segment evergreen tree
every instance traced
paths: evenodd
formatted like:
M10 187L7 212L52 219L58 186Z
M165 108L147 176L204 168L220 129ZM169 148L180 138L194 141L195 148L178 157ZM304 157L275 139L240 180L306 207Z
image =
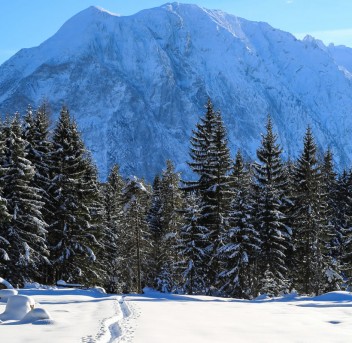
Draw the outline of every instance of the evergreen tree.
M92 193L87 196L87 170L86 151L75 123L71 118L67 109L63 108L54 131L52 156L53 164L53 176L50 191L54 200L53 205L53 216L49 228L49 238L53 268L52 280L64 279L67 281L82 282L90 285L96 278L91 276L95 269L96 254L94 250L97 246L95 227L91 225L92 218L90 205Z
M260 277L261 281L260 290L263 294L267 288L265 284L265 275L270 275L270 288L273 289L273 282L276 286L274 292L276 296L281 292L285 292L288 288L287 278L286 255L285 255L290 239L291 230L285 225L286 217L283 212L283 203L285 196L285 192L287 181L285 178L285 172L283 164L281 160L281 149L277 143L277 135L273 133L272 122L269 116L266 127L267 132L262 138L261 146L257 151L257 156L260 163L254 165L255 176L259 193L258 200L258 211L256 218L261 241L261 251L259 255L259 273L264 273Z
M206 279L207 270L204 261L207 257L205 247L207 244L209 232L207 228L199 224L199 220L201 215L198 205L199 201L194 194L190 193L187 197L186 202L186 207L184 211L184 224L180 229L178 240L177 249L179 256L177 267L181 277L178 285L181 290L187 294L204 294L207 288Z
M322 178L323 194L325 197L327 222L326 237L326 247L332 264L335 265L334 270L340 272L340 263L343 240L343 233L337 218L337 214L339 210L338 195L338 186L337 175L334 169L332 150L328 149L325 154L323 164L321 169L322 173ZM334 290L340 286L331 284L331 290Z
M148 244L148 234L146 218L149 205L149 192L142 181L135 177L131 177L127 181L122 193L122 198L123 204L125 236L124 237L124 249L123 254L125 262L125 269L123 272L123 276L126 281L126 287L125 291L134 291L138 293L142 293L143 286L146 281L146 272L148 268L149 247Z
M191 149L190 156L192 160L189 164L193 172L197 174L199 178L198 181L186 183L188 191L196 191L199 193L200 205L200 212L199 225L203 226L208 232L208 245L204 247L206 252L204 262L208 270L206 274L207 293L216 293L217 279L220 271L218 254L218 250L220 246L220 237L223 231L226 231L226 219L228 212L230 199L228 179L228 175L230 168L230 157L227 142L226 133L220 113L213 110L213 106L209 98L206 108L205 116L200 121L193 133L191 140Z
M5 238L6 232L6 228L11 220L11 216L8 211L6 198L3 198L3 193L4 179L7 169L3 167L5 160L5 153L4 149L5 145L4 128L1 122L0 131L0 266L5 262L9 260L8 250L11 243ZM1 274L3 272L2 268L0 267Z
M233 297L240 298L250 298L254 292L253 288L256 275L253 273L256 271L254 267L255 257L259 253L260 245L259 235L253 225L253 209L252 186L251 178L249 172L244 165L241 153L238 151L232 173L231 172L230 179L231 190L233 194L229 216L229 228L227 232L224 232L221 239L224 244L219 250L222 263L222 270L219 277L223 280L223 294Z
M341 266L344 275L347 281L347 284L350 288L352 284L352 171L350 170L349 172L345 171L342 174L339 178L338 182L337 205L337 210L336 215L337 221L341 235L341 244L339 253Z
M10 124L9 119L3 128L4 148L1 164L6 171L2 178L1 182L3 186L3 195L7 202L8 211L11 216L11 220L2 225L2 241L9 244L10 247L5 254L5 262L1 267L1 274L12 283L22 285L27 281L42 281L40 272L45 264L49 264L48 257L48 250L46 244L46 224L43 220L41 210L43 205L38 189L31 185L35 172L33 165L26 157L25 148L27 143L22 137L22 129L20 120L17 114Z
M151 244L151 258L148 283L152 285L156 289L161 291L165 291L163 286L160 281L160 276L162 273L162 269L163 263L165 259L165 250L163 246L163 241L164 235L162 223L162 212L161 189L161 183L160 176L156 174L152 187L151 206L148 212L147 219L148 224L150 232Z
M27 112L24 118L23 138L26 140L27 144L25 149L28 160L30 160L34 167L35 173L30 186L37 188L43 202L42 213L45 222L49 222L53 216L52 209L52 200L49 189L51 185L51 170L52 162L51 160L52 144L49 137L49 116L47 104L44 102L39 108L35 114L33 114L31 107L28 107ZM48 268L47 264L43 273L43 282L48 283L49 274Z
M104 255L103 259L108 273L109 283L106 288L111 292L122 293L124 282L121 282L121 278L120 271L125 263L122 255L124 243L123 239L124 229L122 221L122 190L124 186L124 182L120 174L118 165L115 164L111 169L110 173L107 180L107 183L103 185L103 200L105 212L105 219L106 227L104 241Z
M110 274L110 268L106 262L112 258L112 256L106 256L107 241L106 239L110 229L105 224L105 210L103 200L103 196L98 179L98 171L89 153L86 153L84 160L84 173L80 183L82 201L88 209L90 217L88 229L91 234L93 235L92 240L93 243L91 247L97 257L93 265L91 265L86 274L90 281L90 283L107 285Z
M154 212L160 223L160 242L153 242L159 246L161 259L160 268L159 268L155 278L157 290L166 291L171 291L177 282L175 272L175 264L177 264L178 256L175 247L177 240L179 228L182 224L181 212L180 211L183 207L183 203L182 194L179 188L180 179L179 174L175 172L174 164L169 159L166 163L166 168L162 173L159 184L159 189L156 195L156 202ZM158 202L160 207L158 212L155 211L158 207Z
M30 107L27 110L23 132L24 139L27 141L26 151L27 157L31 162L35 169L35 174L31 185L38 188L42 197L42 201L44 202L43 213L45 219L48 220L52 215L50 209L52 206L49 190L51 183L51 172L52 162L51 157L52 147L52 143L50 139L49 120L49 112L47 103L43 102L34 115Z
M341 278L335 269L327 248L327 238L329 235L329 224L327 214L327 206L322 181L322 174L316 158L316 147L310 127L309 126L305 134L303 151L294 170L295 192L294 221L294 273L294 287L300 292L307 294L315 293L320 294L336 286L336 282Z

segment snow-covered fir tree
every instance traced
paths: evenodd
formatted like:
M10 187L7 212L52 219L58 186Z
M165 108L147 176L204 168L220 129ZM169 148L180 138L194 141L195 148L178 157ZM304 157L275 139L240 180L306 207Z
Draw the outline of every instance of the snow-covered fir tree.
M204 263L207 258L207 252L205 248L208 244L208 238L209 232L207 228L199 223L199 219L201 215L199 205L199 200L195 194L196 193L189 193L185 200L186 202L184 213L184 224L180 229L176 247L178 252L179 258L176 267L180 275L180 279L178 282L178 288L183 292L190 294L204 294L207 290L208 286L206 282L206 275L208 271Z
M2 192L6 202L8 212L11 216L11 220L1 224L2 230L2 241L9 244L5 258L6 261L1 264L1 275L13 283L22 285L27 281L41 280L41 274L44 265L49 264L48 255L48 250L46 244L46 224L43 219L41 211L43 204L39 190L31 185L35 174L35 170L33 164L27 159L25 148L28 143L22 138L22 129L21 122L17 114L10 123L9 118L3 128L2 136L4 140L3 151L1 157L1 166L6 170L2 177L1 182L3 188Z
M119 171L119 166L115 164L112 167L106 183L102 187L104 210L105 208L105 222L106 228L104 232L104 255L103 259L107 270L109 281L107 287L109 291L122 293L123 287L124 282L121 283L121 279L120 270L122 270L125 262L122 254L124 242L123 239L123 233L124 229L122 221L122 190L124 186L124 182Z
M86 274L89 281L91 283L97 284L102 283L106 285L109 279L110 273L110 269L106 264L106 256L107 236L109 233L109 229L105 224L105 210L103 202L103 195L100 188L97 169L89 153L87 151L84 161L84 173L80 183L82 202L88 209L90 217L88 229L90 234L95 235L92 237L94 244L92 247L96 256L95 263L91 265ZM112 255L108 257L111 259Z
M341 279L329 254L328 244L329 230L330 228L328 218L326 198L324 193L323 180L320 167L317 160L316 153L317 149L314 140L310 127L308 127L304 138L304 146L303 151L297 162L294 172L294 182L295 188L294 199L295 203L294 208L294 225L293 229L294 249L294 265L293 274L294 288L302 293L309 294L313 293L320 294L334 287Z
M50 132L49 127L50 123L49 116L50 116L48 102L43 102L36 112L33 114L31 107L28 107L27 112L24 118L24 125L23 132L24 138L28 143L26 147L27 158L31 161L35 169L34 177L31 185L38 188L44 202L43 211L43 216L47 221L52 216L52 212L50 210L52 206L52 201L49 190L52 176L51 174L52 160L51 162L52 143L49 136Z
M265 279L265 275L270 275L270 288L273 289L273 283L275 283L275 294L277 295L288 290L286 259L286 252L290 239L291 230L285 224L286 217L283 212L283 203L285 196L286 181L284 166L281 160L281 149L277 142L277 135L273 133L272 121L269 115L266 127L266 133L262 137L261 147L257 151L257 155L259 162L254 165L254 173L257 185L258 195L257 211L256 216L256 225L259 232L261 243L261 250L258 256L258 272L260 276L259 292L263 293L267 288Z
M122 237L125 250L121 251L124 260L124 264L121 277L126 284L123 292L134 292L141 293L144 285L147 279L146 273L148 269L148 258L150 254L150 243L148 228L146 219L149 203L150 192L141 180L136 177L131 177L127 180L122 192L124 237Z
M322 176L323 196L325 197L327 225L326 230L326 236L325 238L328 257L330 260L329 264L333 265L333 270L340 275L341 273L341 255L343 240L343 233L336 215L339 210L338 198L338 189L337 174L335 171L333 160L333 154L330 148L328 148L324 155L323 163L321 168ZM329 282L330 287L326 288L327 291L332 291L338 289L342 279L338 278L335 278L335 282Z
M92 216L91 211L91 192L87 190L87 182L86 178L87 168L87 153L75 123L71 118L67 109L63 108L53 134L52 170L53 176L50 191L53 197L53 217L49 224L49 231L48 240L50 244L51 259L53 267L52 274L53 281L61 279L88 284L92 283L91 275L95 270L97 240L95 227L91 225Z
M350 170L349 172L345 171L342 173L338 180L337 207L337 211L335 215L337 219L337 221L341 235L342 244L341 244L339 256L340 256L340 262L344 277L346 278L347 284L350 288L352 285L352 171Z
M27 158L30 160L34 167L35 173L30 185L38 189L43 203L42 212L43 217L46 222L50 221L53 215L52 211L53 201L51 197L50 190L52 175L51 176L52 164L51 157L52 147L52 143L49 136L50 135L49 124L49 107L47 102L43 102L42 104L35 113L33 113L31 107L28 107L24 120L23 134L24 138L27 142L26 149ZM49 267L45 265L45 269L43 272L43 281L48 282Z
M164 235L162 223L162 212L161 189L161 183L160 176L156 175L153 182L152 189L151 201L151 205L148 211L147 220L150 233L151 244L150 259L148 274L149 278L148 282L156 289L162 291L164 290L159 278L162 273L162 269L165 258L165 250L163 246L163 241Z
M256 277L255 258L258 254L260 249L260 245L259 232L254 228L253 221L253 210L252 183L249 171L245 166L240 151L238 151L230 178L231 191L232 195L231 204L228 221L228 230L223 233L221 239L223 246L220 247L219 252L221 259L221 266L220 279L222 283L222 294L233 297L240 298L250 298L254 295L255 281Z
M199 224L208 230L208 244L205 248L205 256L204 263L208 270L206 276L207 292L210 294L217 293L216 289L220 270L219 261L218 250L220 246L220 237L222 232L226 231L226 218L228 214L230 199L228 177L231 163L229 149L227 143L226 132L220 112L214 112L213 105L209 99L206 106L206 112L197 125L190 140L191 145L190 156L192 160L189 164L193 172L198 175L198 180L193 182L186 183L188 191L198 191L200 202L199 206L200 212Z
M5 135L3 123L1 121L0 126L0 266L5 262L9 260L8 251L10 243L5 237L6 233L6 229L11 219L11 216L8 211L6 199L3 196L4 177L7 170L7 168L4 168L3 165L5 161L5 155L4 145ZM5 270L1 267L1 274Z
M152 234L153 242L153 251L158 251L158 265L154 279L155 286L158 290L171 292L177 282L174 267L177 263L178 257L175 247L179 228L182 224L181 212L180 211L183 207L182 193L179 187L180 179L179 174L175 172L174 164L168 160L160 178L158 177L154 180L152 206L150 214L151 223L153 228Z

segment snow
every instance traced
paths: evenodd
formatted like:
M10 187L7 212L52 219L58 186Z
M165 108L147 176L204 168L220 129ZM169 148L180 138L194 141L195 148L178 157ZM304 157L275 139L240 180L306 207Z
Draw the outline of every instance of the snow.
M0 301L6 303L9 297L13 296L18 294L18 291L14 289L2 289L4 290L0 290Z
M1 341L14 343L33 342L39 343L86 342L106 342L121 341L128 338L133 333L130 328L128 318L131 314L127 304L125 304L122 296L104 294L100 288L96 289L82 290L70 288L60 289L51 287L47 289L19 289L20 297L36 302L33 311L27 308L14 318L14 316L0 316L1 324L0 333ZM0 314L5 310L5 304L0 303ZM14 312L13 308L10 313Z
M258 342L347 342L351 340L352 311L352 295L346 292L333 292L316 298L298 297L294 294L283 298L272 299L265 297L261 300L247 301L243 300L225 299L201 296L162 295L155 292L148 292L143 296L128 296L126 300L137 304L141 313L133 343L157 343L166 342L170 343L187 342L197 343Z
M84 342L166 343L175 343L254 342L349 342L351 337L352 315L352 294L342 291L329 293L314 297L299 297L295 292L284 297L270 298L264 295L252 301L203 296L162 294L147 288L144 295L107 295L96 290L60 289L52 288L48 289L35 288L19 290L21 299L20 304L32 304L35 299L35 308L31 310L27 308L24 316L20 320L1 317L1 341L14 343L31 342L41 343ZM0 303L0 314L5 308L5 304Z
M8 288L9 289L13 289L14 287L6 280L0 277L0 284L2 284Z
M2 321L15 320L19 320L23 319L30 310L35 307L35 302L33 298L28 296L22 295L14 295L10 297L9 297L7 302L6 305L5 311L1 314L0 315L0 320Z

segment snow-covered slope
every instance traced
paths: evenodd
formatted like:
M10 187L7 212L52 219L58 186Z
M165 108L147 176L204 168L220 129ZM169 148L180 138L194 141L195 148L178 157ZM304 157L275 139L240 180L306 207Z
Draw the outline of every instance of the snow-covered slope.
M204 111L203 106L210 95L216 109L222 110L233 152L241 147L247 156L254 158L266 117L270 113L278 131L286 156L293 157L299 154L306 125L311 124L318 143L322 147L331 146L335 153L336 161L340 167L349 166L352 160L352 96L352 82L347 63L343 69L331 49L324 49L313 40L300 41L290 34L273 28L265 23L251 22L223 12L201 8L195 5L173 3L125 17L117 16L93 6L73 17L52 37L36 48L23 49L0 67L0 113L24 111L29 103L36 107L44 97L49 99L55 116L63 104L67 105L77 120L87 145L92 150L103 178L113 162L119 163L123 174L135 174L151 179L164 165L166 158L174 160L179 170L188 170L185 163L188 158L189 138L195 124Z

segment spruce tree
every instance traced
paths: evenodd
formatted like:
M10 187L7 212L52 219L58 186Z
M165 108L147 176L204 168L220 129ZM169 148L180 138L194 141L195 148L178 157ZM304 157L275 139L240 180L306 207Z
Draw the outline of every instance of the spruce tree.
M107 288L111 292L122 292L124 282L120 282L122 278L120 272L125 262L122 254L123 250L124 242L123 238L124 230L122 219L122 190L124 186L124 182L119 171L119 166L115 164L112 167L106 183L102 187L103 197L103 201L105 212L105 223L106 227L104 239L104 256L103 258L109 278Z
M159 216L160 228L160 241L156 243L159 247L161 259L161 264L155 279L158 290L171 292L177 282L175 272L175 264L177 264L178 256L175 247L177 240L179 229L182 224L181 211L183 208L183 200L181 191L179 188L180 178L179 174L175 172L174 164L169 160L168 160L160 178L158 195L160 207L158 213L155 214L157 219ZM156 207L158 207L158 200L156 200Z
M1 122L0 131L0 266L5 262L6 264L9 259L8 250L10 246L10 242L5 238L6 232L6 228L11 220L11 216L8 211L6 199L3 196L4 177L5 177L8 168L4 168L3 165L5 162L5 153L4 149L5 145L4 128ZM0 267L1 274L3 274L3 268Z
M344 171L339 178L338 183L338 189L337 198L338 210L336 216L338 224L342 242L339 253L340 257L340 262L343 274L346 279L348 287L352 287L352 170L348 171Z
M126 283L126 288L124 291L141 293L144 285L147 279L146 273L148 269L148 258L150 253L148 243L149 237L146 218L149 205L149 192L143 182L135 177L131 177L127 181L122 191L123 215L123 222L125 233L123 239L124 249L123 254L125 263L124 270L122 275Z
M333 264L327 246L327 237L329 237L329 223L327 213L327 208L326 197L324 191L322 173L316 157L317 150L310 127L308 127L304 139L304 148L295 168L294 173L295 194L294 195L294 261L294 288L303 293L308 294L314 293L319 294L332 289L336 284L340 277Z
M46 224L43 219L41 210L43 205L38 189L31 185L35 172L34 165L26 158L25 148L27 143L22 137L22 129L19 115L16 115L10 124L9 119L3 128L4 148L1 164L6 171L2 178L3 195L7 202L8 211L11 216L11 220L2 225L2 242L9 243L10 247L7 251L6 261L2 266L2 275L12 283L22 285L27 281L34 281L41 282L41 272L44 265L49 263L48 258L48 250L46 244Z
M338 195L338 186L337 175L334 168L333 159L333 155L331 149L329 148L324 155L324 160L321 168L322 174L323 195L325 196L326 210L327 224L325 242L326 240L326 249L328 250L328 254L335 271L341 274L340 267L341 254L343 241L343 233L337 218L337 214L339 210ZM326 290L335 290L339 288L340 278L337 278L337 285L332 282L330 283L331 287Z
M187 294L204 294L208 288L206 276L208 271L203 261L207 258L207 252L205 248L207 245L209 232L205 226L199 224L200 215L199 202L195 193L189 193L186 199L186 203L184 213L184 224L180 229L176 247L178 252L179 258L176 267L180 276L178 284L179 289Z
M63 108L53 134L53 150L52 155L53 167L53 177L51 184L50 191L54 200L53 205L53 216L49 228L49 240L53 267L52 276L53 281L65 278L65 281L82 282L89 285L96 280L91 276L95 268L96 254L94 250L97 245L95 228L91 225L92 218L90 205L92 194L89 190L87 197L87 172L86 151L75 122L71 118L67 109Z
M218 277L220 270L219 263L218 250L220 246L220 237L223 231L226 231L226 219L229 208L229 200L230 196L229 192L228 175L230 168L230 157L227 142L226 133L220 112L215 112L212 104L209 98L206 108L205 116L201 118L194 131L191 140L191 149L190 156L192 160L189 164L193 172L198 175L198 180L193 182L186 183L188 191L195 191L199 193L200 205L200 212L199 225L202 225L207 231L208 240L209 244L204 247L206 254L205 253L204 263L208 270L206 274L207 293L210 294L216 292Z
M149 276L148 282L156 289L160 291L164 291L163 286L160 279L160 275L162 274L162 269L163 263L165 259L165 250L163 246L163 242L164 234L162 224L162 213L161 190L161 185L160 176L156 175L154 179L152 187L151 204L150 208L148 212L147 219L148 224L150 233L151 245L151 255L150 267L148 272Z
M286 260L285 255L290 239L290 230L285 224L286 217L283 212L283 201L285 197L285 190L287 182L284 167L281 158L281 149L277 142L277 135L273 133L272 121L269 116L266 126L266 133L262 138L261 146L257 151L258 163L254 165L255 176L259 193L258 198L258 210L256 217L261 243L261 250L258 256L259 260L258 264L261 282L259 291L262 293L267 289L265 276L270 276L270 288L275 295L284 292L288 289ZM273 292L273 284L275 284L275 289Z
M225 295L238 298L251 298L254 292L255 278L255 258L259 251L260 245L259 233L255 229L253 225L253 210L252 183L249 171L245 167L241 153L238 151L230 178L231 192L233 195L228 219L229 229L223 234L221 239L224 245L219 250L221 258L221 270L220 277L222 281L222 293Z

